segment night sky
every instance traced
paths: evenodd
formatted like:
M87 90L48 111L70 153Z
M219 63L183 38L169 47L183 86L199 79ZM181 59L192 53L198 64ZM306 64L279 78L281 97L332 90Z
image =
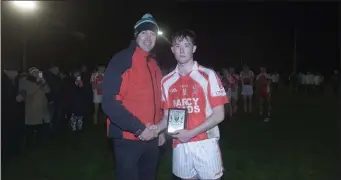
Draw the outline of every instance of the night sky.
M233 66L239 69L241 62L246 63L258 72L259 66L265 65L271 70L283 72L291 72L293 66L294 28L297 32L297 46L298 70L328 73L333 69L339 67L338 24L338 3L208 3L148 4L133 4L119 5L114 1L93 1L93 3L74 4L60 1L56 2L41 2L38 11L33 14L24 14L14 10L10 5L2 2L2 61L20 61L22 53L22 39L28 36L28 66L44 67L50 63L57 62L62 67L70 69L82 63L92 66L96 64L107 64L113 54L126 47L133 37L133 26L141 17L145 13L151 13L157 21L164 34L170 38L173 32L180 29L187 28L194 30L198 37L198 47L195 59L204 65L217 68ZM160 38L155 49L160 65L167 68L176 65L170 50L168 44L164 39ZM78 34L85 34L85 38Z

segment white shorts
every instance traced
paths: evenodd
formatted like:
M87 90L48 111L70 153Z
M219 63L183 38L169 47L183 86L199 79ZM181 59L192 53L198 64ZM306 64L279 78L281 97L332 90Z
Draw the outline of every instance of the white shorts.
M208 139L200 141L184 143L182 144L178 144L173 150L173 166L172 164L173 174L176 176L183 179L189 179L195 177L202 179L216 179L220 178L223 174L223 167L221 154L217 139L213 138L212 139Z
M244 96L252 96L253 94L253 86L249 85L242 85L242 90L241 94Z
M93 103L101 103L102 101L102 95L100 95L96 92L94 92L93 95Z

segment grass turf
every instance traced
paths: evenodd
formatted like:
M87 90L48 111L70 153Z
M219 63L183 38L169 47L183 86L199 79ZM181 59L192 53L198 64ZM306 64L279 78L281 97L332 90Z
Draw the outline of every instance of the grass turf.
M226 121L220 125L221 137L221 147L225 168L225 179L234 180L327 180L336 179L340 160L339 135L337 108L337 100L327 95L322 97L309 95L299 96L281 92L281 96L274 97L272 118L270 122L265 123L257 116L258 112L256 108L251 115L238 114L232 121ZM115 180L112 153L109 147L109 142L105 137L104 129L98 128L88 128L83 136L78 136L68 133L44 146L39 146L28 149L19 156L2 163L2 179L7 180L67 180L71 179L94 180ZM168 150L160 159L160 164L157 178L161 180L171 179L171 154Z

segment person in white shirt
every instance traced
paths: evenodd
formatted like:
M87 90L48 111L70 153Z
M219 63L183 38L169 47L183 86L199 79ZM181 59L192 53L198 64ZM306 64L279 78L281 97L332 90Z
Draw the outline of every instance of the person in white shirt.
M307 92L311 93L313 91L314 81L314 76L311 72L307 72L306 79Z
M252 103L253 89L254 77L254 73L250 70L248 66L244 65L243 70L240 75L240 77L242 84L242 90L241 94L243 97L244 108L244 112L247 113L247 112L251 113L252 109Z
M319 93L323 93L323 88L322 84L324 79L324 77L319 73L315 75L314 78L314 87L315 91Z
M275 90L278 90L279 88L279 78L280 78L278 73L276 72L274 72L271 76L271 83L272 81L271 85L274 87L271 89Z
M302 73L301 78L301 83L303 88L303 92L307 92L308 88L309 87L307 87L309 83L308 82L308 75L304 73Z

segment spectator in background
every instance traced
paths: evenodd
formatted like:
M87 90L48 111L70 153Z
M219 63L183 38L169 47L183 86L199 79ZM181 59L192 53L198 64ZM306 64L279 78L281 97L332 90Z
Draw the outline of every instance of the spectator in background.
M228 69L224 68L223 67L222 73L223 71L223 75L221 79L221 80L225 89L229 102L230 103L225 104L225 113L228 113L230 117L231 118L233 114L231 99L232 94L231 90L232 91L233 78L231 74Z
M4 60L2 65L3 69L2 77L1 82L1 114L2 112L1 118L2 124L1 128L2 146L2 157L8 157L13 155L17 155L20 151L23 143L24 127L24 119L22 118L24 114L23 101L23 95L19 95L18 80L18 71L20 66L13 61Z
M91 82L91 77L92 73L90 72L89 71L86 65L82 65L80 69L81 69L81 75L82 81L86 90L86 96L87 112L88 112L86 116L89 117L92 115L93 111L93 92ZM70 76L72 76L71 74Z
M247 65L244 65L243 67L243 71L241 72L240 77L242 84L242 88L241 95L243 96L244 112L247 113L247 112L251 113L252 109L252 103L253 91L254 77L254 73L251 71Z
M67 74L69 73L62 72L60 73L61 81L61 106L62 110L61 111L61 121L60 126L61 128L68 127L69 125L69 120L68 122L69 117L68 108L70 96L70 87L72 83L69 81L71 81L69 76Z
M322 95L324 91L323 84L324 78L321 73L317 73L314 77L314 89L316 93L320 93L320 95Z
M332 77L332 81L333 91L336 95L337 94L339 93L340 83L340 77L339 72L338 70L334 70Z
M299 83L298 78L298 76L296 72L292 72L289 77L290 88L292 92L297 92L298 90L298 81ZM303 80L302 82L304 83L306 78L304 77L306 76L302 75L302 80Z
M229 99L230 102L232 106L233 112L234 113L238 112L237 111L238 105L237 105L239 94L239 82L240 78L238 74L236 73L234 68L229 68L229 72L231 77L230 81L231 85L231 100Z
M61 90L62 82L60 75L59 67L55 65L53 65L44 73L44 77L51 91L47 94L50 117L51 117L51 121L50 125L51 135L57 135L60 128L61 115L62 105L61 107L62 94Z
M44 133L46 129L45 125L50 123L50 117L48 109L48 101L45 95L51 91L45 80L41 71L34 67L29 69L29 77L25 80L21 86L21 90L25 91L25 123L27 126L27 142L30 144L32 140L32 136L35 132L40 142L43 137Z
M69 103L70 119L70 125L73 132L81 132L82 134L84 118L87 112L86 96L87 94L84 84L81 77L81 73L78 69L72 73L70 88L70 99Z
M306 78L307 88L307 92L309 93L313 92L314 88L314 77L315 77L311 72L307 72Z
M277 91L279 88L279 81L280 77L278 72L275 71L271 76L271 84L273 88L272 89L273 91Z
M306 74L305 74L301 72L300 72L298 76L298 90L302 93L306 92Z
M100 106L102 102L102 84L104 77L105 66L98 66L96 70L92 75L91 77L91 81L90 81L92 86L93 92L94 114L93 112L93 122L95 125L98 124L98 120L99 116Z

